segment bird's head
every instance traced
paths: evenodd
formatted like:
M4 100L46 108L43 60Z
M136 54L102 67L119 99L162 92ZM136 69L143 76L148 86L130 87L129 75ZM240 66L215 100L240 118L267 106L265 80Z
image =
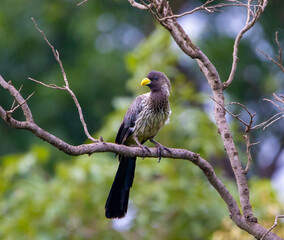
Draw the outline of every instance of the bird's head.
M142 80L141 85L142 86L148 86L151 90L153 92L164 91L168 93L168 95L170 94L171 90L171 85L169 80L166 75L161 72L155 71L151 71L147 76L147 77Z

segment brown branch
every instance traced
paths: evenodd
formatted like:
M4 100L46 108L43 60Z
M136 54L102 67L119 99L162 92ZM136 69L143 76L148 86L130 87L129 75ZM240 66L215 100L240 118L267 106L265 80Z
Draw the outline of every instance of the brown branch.
M79 6L83 4L89 0L85 0L81 2L76 5Z
M15 98L12 104L11 109L12 110L13 109L16 102L16 100ZM22 84L19 89L17 94L17 96L22 89L23 85L23 84Z
M158 20L163 21L167 19L179 18L184 16L192 14L198 11L202 11L203 10L207 12L208 13L213 13L220 10L219 9L219 8L230 7L238 6L247 7L248 5L238 1L230 1L233 2L239 2L237 3L222 3L214 5L208 6L207 5L215 1L216 0L207 0L204 4L193 9L180 14L176 14L169 16L164 17ZM251 5L251 7L255 7L260 5Z
M138 3L134 0L128 0L128 1L132 6L133 7L143 10L147 10L147 9L151 8L152 5L151 4L147 5L146 6Z
M65 81L65 86L61 87L58 86L54 84L48 85L41 82L37 80L30 78L29 79L38 83L39 83L44 86L51 88L63 90L68 92L71 96L77 108L79 115L80 120L84 130L85 134L89 140L91 140L93 142L98 142L99 140L93 138L90 134L88 130L86 122L85 122L83 114L82 109L76 96L72 90L70 89L69 84L66 73L63 66L62 62L60 59L59 53L54 47L48 40L46 36L42 30L40 29L39 28L36 22L33 18L31 18L37 30L41 33L44 38L45 41L49 46L51 48L55 58L58 63L60 67L61 72L63 77L64 83Z
M139 147L129 147L124 145L120 145L112 143L107 143L102 141L97 143L85 144L77 146L73 146L67 143L41 128L36 124L27 120L23 121L19 121L12 117L7 118L7 111L0 106L0 117L9 125L14 128L27 130L31 132L36 136L52 145L64 153L75 156L86 154L90 155L94 153L103 152L111 152L122 155L142 157L159 157L158 154L157 148L150 148L150 151L145 152ZM244 220L241 215L236 202L224 185L218 178L209 162L200 157L199 154L183 149L175 149L171 148L169 151L162 150L162 157L166 158L181 159L190 161L199 167L212 185L223 199L227 205L230 215L241 224L243 224ZM22 96L11 84L6 88L7 84L4 79L0 76L0 85L8 91L13 97L14 95L17 102L21 102ZM30 110L25 101L21 107L23 111ZM26 104L26 108L22 107Z
M280 113L277 113L267 120L259 124L254 126L253 128L252 126L252 129L256 129L260 128L264 126L263 130L265 130L266 126L265 128L265 125L270 123L275 117L281 114L282 114L282 112L278 112Z
M206 78L212 90L213 96L214 99L223 106L225 106L224 102L223 85L216 69L212 63L208 58L191 40L184 30L179 24L175 18L171 18L161 21L158 20L173 15L171 8L168 1L158 0L152 0L149 2L153 3L153 8L150 12L159 22L164 27L168 30L182 51L190 57L195 59ZM223 141L225 149L227 153L236 179L244 222L236 221L235 216L231 215L232 220L236 223L236 225L245 230L254 236L259 239L267 230L257 223L257 219L253 215L249 194L249 189L247 184L246 175L242 167L235 144L229 129L228 123L225 116L226 112L219 104L214 104L214 115L217 127ZM270 233L268 235L269 239L282 239L274 234ZM261 6L262 12L266 5L264 4ZM265 0L260 3L267 3L267 0ZM251 10L249 10L250 14L255 13Z
M264 240L264 239L268 233L272 231L277 225L278 223L278 219L280 218L284 218L284 215L279 215L277 216L276 216L273 226L262 236L260 240Z
M258 51L264 55L267 59L271 61L278 66L283 73L284 73L284 67L282 61L282 48L279 42L278 37L278 30L275 34L275 41L278 47L278 55L276 55L276 59L274 59L270 57L265 53L263 51L259 50Z
M14 108L12 105L12 107L8 112L7 110L7 114L11 115L14 111L20 107L30 99L30 96L31 98L34 94L34 92L32 93L20 104L17 104Z
M260 142L254 143L250 143L250 132L252 129L253 119L256 114L255 113L253 114L249 111L247 107L242 104L237 102L232 102L225 105L231 105L233 104L241 106L249 115L250 117L250 121L251 122L247 123L238 116L240 115L236 115L231 112L224 107L224 106L217 102L214 98L210 97L213 100L218 104L228 113L233 117L235 118L245 126L245 133L247 134L243 135L246 145L246 154L248 159L247 162L246 168L244 169L244 173L247 174L250 168L252 160L251 151L251 146L258 144Z
M248 113L250 117L250 121L249 123L245 123L246 128L245 131L246 134L244 135L243 136L245 140L246 146L247 164L245 169L244 170L244 174L247 174L250 168L252 160L251 151L251 146L258 144L259 143L251 143L250 140L250 132L252 128L253 120L253 119L256 114L254 112L253 114L249 111L247 107L240 103L236 102L232 102L226 105L228 105L235 104L240 106ZM241 122L244 123L244 121ZM238 117L237 119L239 120Z
M253 6L252 4L251 6L252 0L248 0L247 9L247 18L245 26L244 26L238 34L235 40L233 48L233 59L232 66L229 77L227 81L223 83L223 87L224 89L228 87L232 82L235 76L236 70L237 69L238 55L239 44L244 34L253 27L260 17L268 3L268 0L259 0L259 5L257 6L257 10L252 12L251 7Z
M9 91L10 93L10 95L12 95L16 101L21 107L24 115L27 121L31 123L33 123L34 122L31 110L29 108L25 100L21 95L17 89L13 86L11 81L8 82L8 83L3 79L1 75L0 76L0 84L4 89Z
M270 99L265 98L262 100L269 102L275 106L279 109L280 109L280 112L277 113L267 120L262 123L259 124L253 127L253 129L263 127L263 131L264 130L277 121L283 118L284 118L284 108L282 107L278 104L272 100ZM282 95L277 96L274 92L273 94L274 98L275 101L279 102L284 105L284 99ZM282 116L279 116L280 115Z
M219 103L224 106L224 102L223 87L221 82L220 77L216 69L212 63L208 58L191 40L179 24L176 19L168 19L160 22L171 34L177 44L185 54L196 60L201 70L204 74L212 90L213 98ZM221 136L224 143L224 146L230 160L231 165L235 175L240 196L240 200L243 213L248 222L255 222L257 221L253 214L250 202L249 195L249 189L247 183L246 176L243 170L236 147L233 140L230 132L228 123L225 116L226 112L224 109L217 104L215 104L214 109L214 115L216 122L218 130ZM170 7L167 3L162 12L162 17L169 16L173 15ZM157 3L158 5L158 1L153 1Z

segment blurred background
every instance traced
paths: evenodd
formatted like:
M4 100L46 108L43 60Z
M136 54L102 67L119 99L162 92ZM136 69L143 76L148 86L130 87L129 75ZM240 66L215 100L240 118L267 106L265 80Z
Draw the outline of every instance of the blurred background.
M103 137L105 141L113 142L123 116L134 97L149 90L140 86L140 82L151 69L165 72L171 80L173 89L171 100L172 111L171 122L157 135L157 140L167 147L185 148L198 153L213 165L217 173L237 199L237 193L232 172L217 131L212 114L213 104L210 89L196 63L181 52L171 38L168 32L159 26L148 12L132 8L128 1L104 0L89 1L79 7L75 6L80 1L60 0L0 0L0 73L6 81L11 80L18 89L23 84L22 94L25 98L35 91L34 95L28 102L36 122L39 126L72 145L87 143L76 109L70 96L66 93L44 87L28 80L29 76L48 84L63 85L62 75L50 49L34 26L31 17L35 19L50 41L59 52L72 89L78 97L89 129L95 138ZM39 240L74 239L188 239L197 240L254 239L239 229L230 221L226 207L217 193L207 182L200 170L193 164L178 160L164 159L158 164L156 159L138 160L134 185L130 195L130 205L127 217L121 220L109 220L104 217L104 205L118 165L114 154L103 153L90 156L69 157L26 131L11 129L0 119L0 239L35 239ZM278 50L274 40L275 32L279 30L279 39L284 47L284 2L280 0L270 1L265 13L255 27L246 34L240 45L238 69L234 82L226 91L227 102L238 101L256 113L255 125L277 113L277 109L263 98L273 99L272 93L284 93L284 75L276 66L256 50L260 49L273 57ZM283 121L279 121L264 130L253 130L251 142L261 142L252 148L253 162L249 175L249 182L253 209L261 224L268 228L273 224L275 215L284 213L284 135ZM200 12L178 19L181 25L215 65L223 81L227 80L232 62L232 47L234 38L245 22L245 9L234 7L212 14ZM244 127L229 116L230 126L244 165L246 164L245 145L243 137ZM179 13L192 9L206 1L186 0L171 1L174 12ZM0 104L8 110L14 101L4 90L0 88ZM229 110L248 120L244 110L232 105ZM275 231L284 237L284 226L280 224ZM14 114L19 119L23 119L20 110Z

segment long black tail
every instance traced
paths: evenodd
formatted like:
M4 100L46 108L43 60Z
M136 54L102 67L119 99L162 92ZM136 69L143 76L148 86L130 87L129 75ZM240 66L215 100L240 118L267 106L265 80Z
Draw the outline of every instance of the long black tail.
M127 211L128 206L129 192L133 182L135 170L136 162L136 157L128 157L119 155L120 164L118 169L113 183L105 206L105 214L107 218L120 218L124 217Z

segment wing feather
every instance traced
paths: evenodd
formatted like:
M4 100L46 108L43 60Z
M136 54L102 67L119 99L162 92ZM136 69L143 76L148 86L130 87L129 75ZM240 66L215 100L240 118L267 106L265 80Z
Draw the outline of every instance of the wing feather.
M134 100L131 105L128 109L124 117L123 122L122 122L116 137L115 142L119 144L124 144L129 137L133 134L133 129L135 125L135 122L139 114L143 108L145 104L145 100L147 99L149 94L143 94L134 99Z

